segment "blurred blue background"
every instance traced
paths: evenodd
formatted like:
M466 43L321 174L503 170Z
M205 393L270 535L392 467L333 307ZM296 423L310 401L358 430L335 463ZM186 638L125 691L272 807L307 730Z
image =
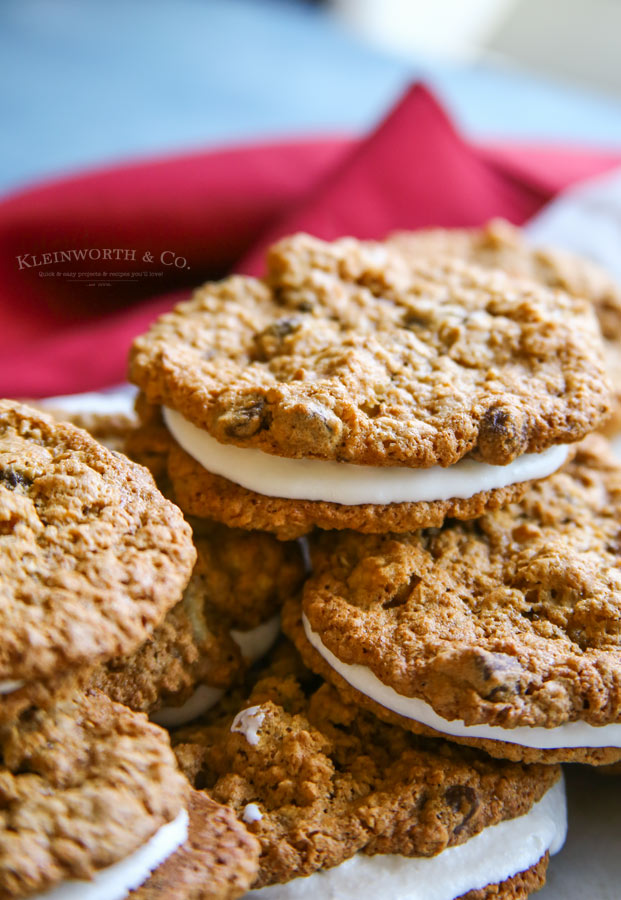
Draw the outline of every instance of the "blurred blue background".
M483 58L466 61L378 46L333 14L327 5L277 0L5 0L0 3L0 113L3 130L0 145L0 190L7 190L37 179L110 161L272 136L360 132L378 120L410 79L423 78L436 90L463 129L472 136L584 142L610 146L621 146L621 100L591 88L568 86L514 66Z

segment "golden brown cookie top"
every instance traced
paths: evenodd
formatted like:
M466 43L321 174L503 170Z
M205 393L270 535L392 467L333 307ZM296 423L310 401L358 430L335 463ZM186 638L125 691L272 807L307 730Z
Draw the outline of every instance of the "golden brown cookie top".
M0 593L2 597L2 625L0 639L0 679L38 680L75 667L89 665L132 650L143 641L180 597L190 576L195 558L190 529L178 509L159 494L148 471L96 443L86 432L7 400L0 402Z
M52 417L56 422L67 422L85 430L100 443L110 450L124 452L124 448L127 441L137 424L137 418L132 415L120 412L104 413L84 410L80 411L68 411L62 407L48 406L40 402L35 402L30 405Z
M502 219L489 221L483 228L461 229L425 229L409 232L398 232L390 236L387 242L412 260L423 258L432 259L459 258L487 268L501 269L512 276L530 278L549 287L563 290L570 294L590 300L594 304L604 337L613 340L621 340L621 289L604 269L587 259L559 248L532 246L519 228Z
M150 878L138 889L129 894L130 900L211 900L233 900L247 893L258 871L259 843L236 818L232 811L209 798L204 792L192 791L188 803L189 821L189 833L187 842L152 873Z
M311 628L342 662L366 665L381 681L403 695L425 699L441 717L512 728L519 725L554 727L577 719L598 726L621 720L621 545L619 541L621 513L621 465L611 456L605 439L593 436L579 446L576 458L555 474L531 486L523 499L468 523L448 522L444 527L404 535L366 536L344 533L317 540L312 548L315 572L305 585L303 607Z
M608 388L603 371L601 339L588 301L460 262L412 263L383 244L364 243L348 238L329 244L304 234L282 240L269 251L265 281L236 277L202 287L192 300L159 319L132 347L129 374L151 403L168 405L220 441L288 457L336 460L372 465L449 466L473 450L486 462L504 464L526 452L540 452L553 444L576 441L595 428L608 410Z
M177 769L166 733L141 716L113 703L97 691L77 696L47 712L35 711L24 716L17 724L0 728L0 780L3 810L0 819L0 897L15 898L36 894L66 879L90 879L96 871L121 861L148 841L160 827L175 819L186 804L187 782Z
M586 298L593 304L604 338L606 368L614 389L614 400L611 415L600 430L613 436L621 430L621 289L606 271L589 260L558 248L538 247L530 244L520 229L504 220L498 219L488 222L483 228L461 229L426 229L410 232L397 232L389 237L388 244L414 263L422 258L434 260L458 258L484 267L501 269L512 276L528 278L552 288L559 288L574 296Z
M382 723L372 715L341 701L332 686L289 676L270 675L259 681L235 720L184 730L175 749L181 765L194 782L202 784L217 801L230 805L261 842L260 872L254 887L286 881L339 863L359 852L401 854L407 856L431 855L463 842L491 824L526 813L558 778L557 767L528 766L491 760L485 754L418 737L399 728Z

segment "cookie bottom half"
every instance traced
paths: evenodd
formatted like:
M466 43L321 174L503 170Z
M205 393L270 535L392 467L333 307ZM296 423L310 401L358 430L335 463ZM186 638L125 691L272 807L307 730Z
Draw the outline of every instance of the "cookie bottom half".
M401 503L347 505L317 500L297 500L263 495L210 472L178 445L172 444L168 458L168 473L173 486L176 501L185 513L213 519L235 528L273 532L280 540L290 540L307 534L316 527L326 530L351 530L363 533L402 533L422 527L440 527L446 518L467 520L478 517L487 511L501 508L521 498L532 482L526 481L496 489L480 492L469 498Z

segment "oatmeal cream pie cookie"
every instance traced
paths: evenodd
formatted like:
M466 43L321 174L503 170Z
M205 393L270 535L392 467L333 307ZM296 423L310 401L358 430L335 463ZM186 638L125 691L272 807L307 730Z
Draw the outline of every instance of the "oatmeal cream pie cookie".
M39 900L122 900L187 839L187 782L177 768L167 734L144 717L114 703L98 692L81 693L47 710L28 710L18 721L0 727L0 789L2 796L0 826L0 897L4 900L27 898Z
M148 471L95 442L87 433L69 424L57 424L47 415L10 401L0 401L0 722L9 720L29 705L42 706L72 689L76 679L87 678L89 667L133 650L146 639L181 596L190 576L196 556L189 528L178 509L159 494Z
M236 818L232 810L215 802L203 792L192 791L188 802L189 824L187 841L161 864L144 884L129 895L129 900L234 900L246 894L256 877L260 847L259 843Z
M257 898L340 897L440 900L525 897L543 884L549 855L562 846L566 827L564 792L558 767L520 764L495 760L479 751L417 736L340 699L334 688L317 680L280 674L262 677L237 715L187 729L177 736L176 753L181 766L193 783L233 809L261 844L259 873L254 885Z
M442 529L430 529L404 535L366 536L346 533L312 544L314 573L305 586L302 604L293 601L283 612L283 625L309 666L335 684L347 700L354 699L383 718L413 730L480 747L495 756L530 762L573 761L601 765L621 759L621 465L612 457L604 437L592 436L579 446L576 457L559 472L532 486L520 501L468 523L447 522Z
M168 727L178 726L195 718L219 700L225 690L240 683L246 668L267 653L280 631L279 612L284 600L298 591L304 576L302 555L297 544L277 541L272 535L259 532L251 533L231 529L219 524L197 519L192 521L198 560L181 602L173 608L148 641L130 656L110 661L96 671L93 683L115 700L137 710L148 712L155 721Z
M586 298L592 302L603 334L607 368L614 388L614 400L612 414L601 430L610 435L621 433L621 288L605 270L589 260L558 248L532 246L522 231L505 220L497 219L478 229L426 229L410 232L396 232L387 242L417 264L420 259L435 260L459 258L487 268L500 269L513 276L529 278L552 288L559 288L574 296Z
M569 294L458 262L412 263L383 244L344 239L329 244L303 234L283 240L269 251L265 280L237 277L202 287L192 300L160 318L131 348L130 375L151 404L163 406L165 421L176 442L169 453L169 472L178 502L185 511L244 528L270 530L282 537L300 536L316 526L378 533L439 525L447 516L470 519L519 497L529 481L549 475L567 459L567 447L597 427L609 410L609 391L603 367L601 337L590 303Z

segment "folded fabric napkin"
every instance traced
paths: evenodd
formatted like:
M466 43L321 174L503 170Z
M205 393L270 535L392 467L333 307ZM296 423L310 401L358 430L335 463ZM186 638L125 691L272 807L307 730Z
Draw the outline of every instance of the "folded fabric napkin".
M92 390L123 381L128 347L132 338L200 281L232 270L260 274L263 250L275 237L301 229L329 239L346 234L378 239L391 230L435 225L475 226L494 216L503 216L520 225L568 185L619 164L621 154L540 147L477 146L462 139L428 89L414 85L369 137L359 140L338 138L259 145L122 166L45 184L7 197L0 206L0 396L40 396Z

